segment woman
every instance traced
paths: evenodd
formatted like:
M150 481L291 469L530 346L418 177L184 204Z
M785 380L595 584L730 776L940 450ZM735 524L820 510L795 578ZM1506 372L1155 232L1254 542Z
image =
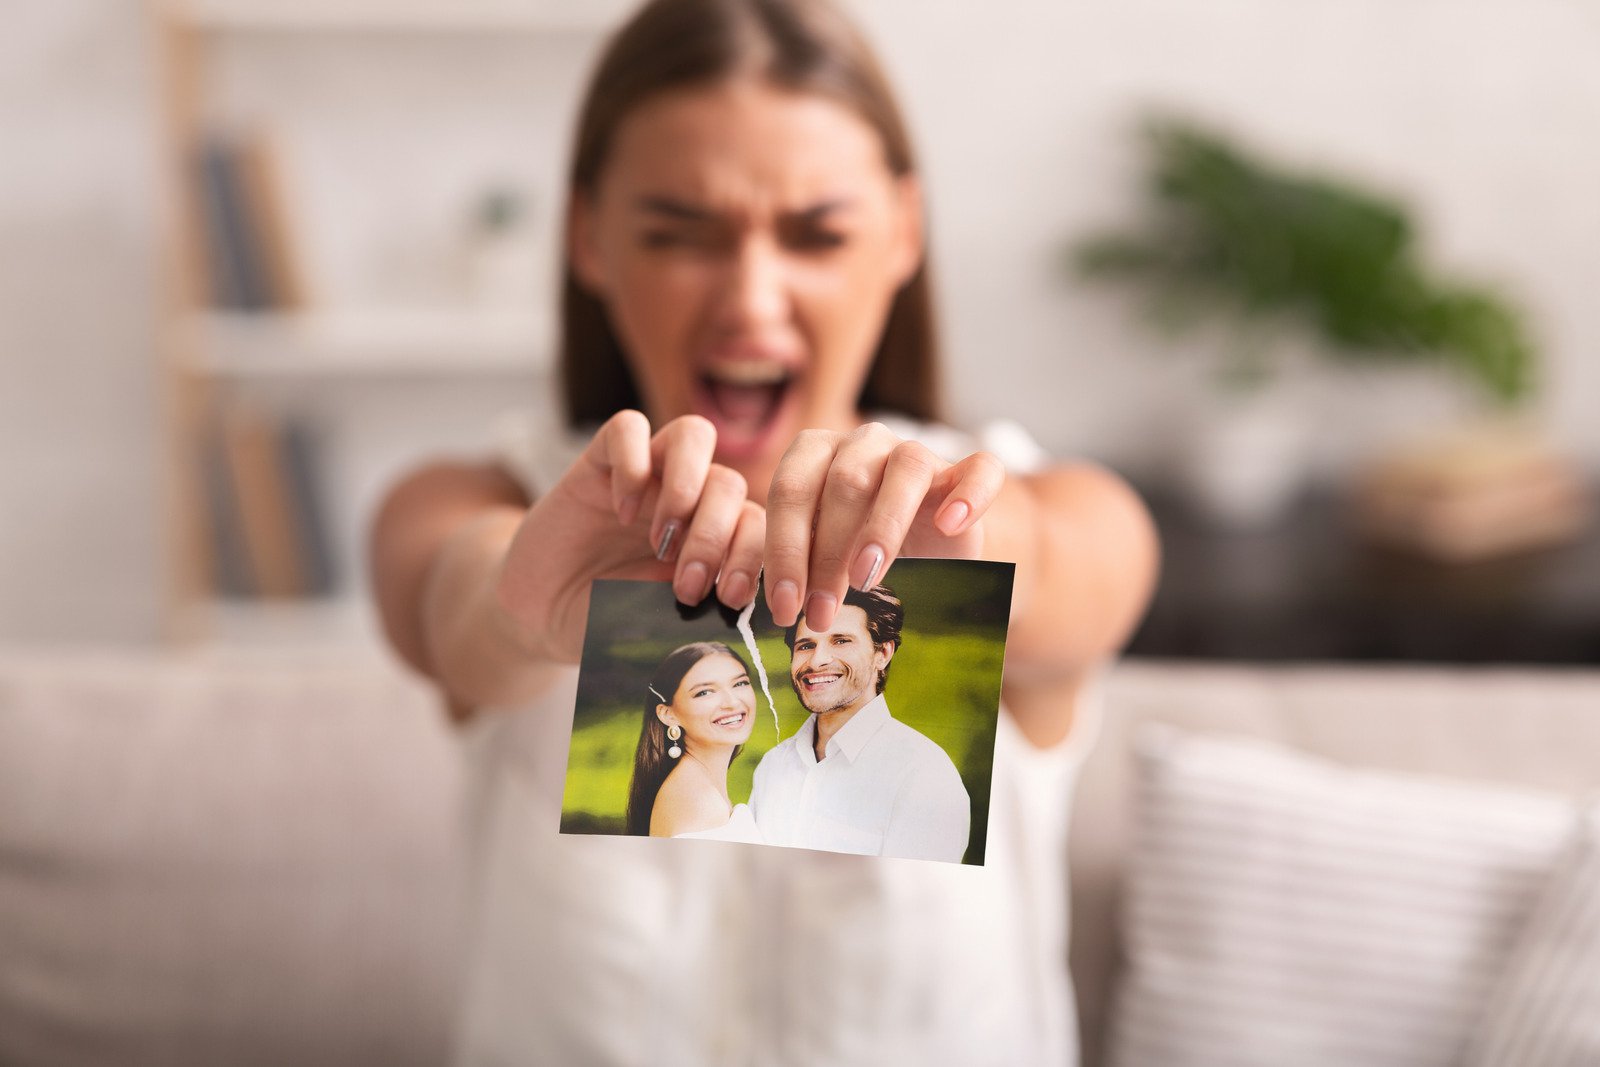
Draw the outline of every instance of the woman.
M1154 579L1156 544L1144 507L1116 477L1088 465L1040 467L1026 448L983 452L975 439L938 426L937 364L918 174L905 130L879 68L853 27L827 3L771 0L655 0L611 39L586 94L572 164L562 316L562 402L569 430L519 418L497 465L428 467L393 490L375 524L375 588L390 641L471 722L485 826L460 1057L470 1062L713 1064L877 1062L1051 1064L1074 1057L1075 1035L1065 942L1064 835L1076 749L1086 743L1091 681L1138 621ZM556 833L589 582L601 576L667 579L685 603L714 591L730 607L750 602L761 567L774 621L827 626L847 585L871 588L900 554L1013 560L1017 572L985 869L776 849L645 848L628 839Z
M627 806L627 827L629 834L761 842L747 804L732 805L727 788L727 768L750 736L756 718L750 669L738 654L721 642L698 642L675 649L660 663L649 683Z

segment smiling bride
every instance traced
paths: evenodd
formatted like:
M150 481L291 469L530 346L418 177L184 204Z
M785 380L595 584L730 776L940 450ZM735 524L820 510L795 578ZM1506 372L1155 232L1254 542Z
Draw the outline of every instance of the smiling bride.
M727 787L727 769L753 731L755 703L750 671L744 660L727 645L717 642L697 642L674 649L658 666L647 689L627 811L627 833L644 836L715 839L758 843L762 840L748 805L731 803Z

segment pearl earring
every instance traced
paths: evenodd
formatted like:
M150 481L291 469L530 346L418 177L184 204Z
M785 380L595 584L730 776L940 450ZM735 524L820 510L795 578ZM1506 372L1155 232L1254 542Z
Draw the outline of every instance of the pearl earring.
M681 757L683 753L682 747L676 743L682 736L682 729L678 724L672 724L667 729L668 739L674 743L668 748L667 753L670 758L676 759Z

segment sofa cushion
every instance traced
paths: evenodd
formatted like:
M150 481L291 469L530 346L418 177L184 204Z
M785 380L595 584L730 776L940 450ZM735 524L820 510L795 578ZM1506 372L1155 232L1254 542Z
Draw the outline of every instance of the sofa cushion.
M1468 1067L1498 1067L1509 1064L1571 1065L1575 1067L1600 1063L1600 810L1596 810L1579 831L1548 882L1513 951L1510 963L1493 990L1464 1064Z
M1592 669L1452 668L1405 666L1300 665L1268 666L1140 659L1124 661L1106 676L1100 735L1083 766L1073 806L1071 833L1071 952L1085 1067L1103 1063L1112 980L1122 960L1116 922L1134 825L1135 767L1133 740L1143 723L1168 723L1187 729L1260 737L1348 765L1534 788L1576 797L1600 783L1600 671Z
M1122 927L1128 964L1121 979L1113 1032L1113 1064L1138 1065L1423 1065L1456 1063L1491 984L1570 831L1575 808L1558 796L1353 769L1261 741L1222 739L1152 727L1142 741L1137 833Z
M429 692L375 653L225 659L124 653L15 650L0 659L0 1064L137 1064L438 1063L448 1056L456 999L461 861L459 752Z

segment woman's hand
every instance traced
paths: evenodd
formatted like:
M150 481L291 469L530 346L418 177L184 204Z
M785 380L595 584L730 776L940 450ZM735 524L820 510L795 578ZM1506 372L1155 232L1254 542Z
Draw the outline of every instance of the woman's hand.
M981 451L951 465L917 442L902 440L881 424L868 424L848 433L807 429L797 436L780 461L767 497L765 575L768 604L777 625L791 625L803 609L809 626L820 629L830 625L848 586L863 589L876 584L899 555L975 558L984 550L983 517L1000 493L1006 476L998 459Z
M599 577L671 580L678 600L697 604L716 588L720 600L732 607L744 607L754 595L765 530L765 512L748 499L745 478L712 460L716 442L715 427L698 415L677 418L652 435L646 417L637 411L623 411L606 422L563 478L528 510L509 547L498 578L497 599L520 645L539 658L576 663L581 653L591 582Z

